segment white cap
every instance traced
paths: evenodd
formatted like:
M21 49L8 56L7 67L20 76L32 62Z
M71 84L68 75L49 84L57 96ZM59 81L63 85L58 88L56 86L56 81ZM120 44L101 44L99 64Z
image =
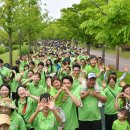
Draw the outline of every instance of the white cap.
M96 78L96 74L94 73L88 73L88 79L92 78Z

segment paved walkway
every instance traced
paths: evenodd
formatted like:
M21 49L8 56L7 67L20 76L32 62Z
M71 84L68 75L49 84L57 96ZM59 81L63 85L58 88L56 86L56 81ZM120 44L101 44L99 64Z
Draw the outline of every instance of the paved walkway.
M120 71L124 71L124 68L127 67L130 73L130 60L126 59L120 57L119 65L119 69ZM105 64L107 65L112 64L110 65L115 65L116 67L116 56L111 54L107 54L106 52L105 57ZM90 53L91 54L97 55L98 56L102 56L102 52L101 51L91 50Z

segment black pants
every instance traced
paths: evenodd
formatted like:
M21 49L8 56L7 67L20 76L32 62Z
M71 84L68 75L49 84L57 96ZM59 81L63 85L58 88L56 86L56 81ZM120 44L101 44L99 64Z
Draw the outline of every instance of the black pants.
M31 129L26 129L29 130L34 130L34 128L29 128Z
M112 126L113 122L117 119L117 115L118 114L110 115L105 114L105 129L108 130L112 130Z
M79 121L79 129L77 130L102 130L102 127L101 120L96 120L98 121Z

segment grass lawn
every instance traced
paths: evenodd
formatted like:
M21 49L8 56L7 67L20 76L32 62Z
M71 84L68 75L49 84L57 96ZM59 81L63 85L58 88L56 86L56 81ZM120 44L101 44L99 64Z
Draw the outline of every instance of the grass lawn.
M130 59L130 51L126 51L122 52L120 48L120 55L121 57L126 59ZM116 49L110 49L106 48L106 53L116 55ZM91 48L94 50L102 51L102 48Z
M120 48L120 55L121 57L126 59L130 59L130 51L126 51L122 52ZM112 49L106 48L106 53L116 55L116 48L112 48L114 49L110 48ZM102 51L102 48L97 48L91 47L91 49L99 51ZM83 44L83 43L78 45L81 47L85 47L86 49L86 44L85 43Z
M3 54L0 54L0 58L3 59L4 63L9 63L9 52L7 52ZM19 55L19 50L14 50L13 53L13 64L14 66L15 62Z

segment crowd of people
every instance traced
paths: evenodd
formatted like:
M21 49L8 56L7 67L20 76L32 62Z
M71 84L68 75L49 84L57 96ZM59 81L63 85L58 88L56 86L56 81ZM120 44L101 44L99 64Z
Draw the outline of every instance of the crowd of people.
M105 130L130 130L130 85L124 82L124 80L128 73L128 69L124 67L124 74L120 77L117 76L117 72L113 71L109 66L105 66L102 57L98 57L94 55L89 55L85 48L78 48L67 45L60 44L55 42L56 43L44 43L40 50L36 52L31 52L29 55L25 54L17 58L14 66L12 67L8 64L4 64L3 59L0 59L0 130L102 130L103 124L105 119Z

